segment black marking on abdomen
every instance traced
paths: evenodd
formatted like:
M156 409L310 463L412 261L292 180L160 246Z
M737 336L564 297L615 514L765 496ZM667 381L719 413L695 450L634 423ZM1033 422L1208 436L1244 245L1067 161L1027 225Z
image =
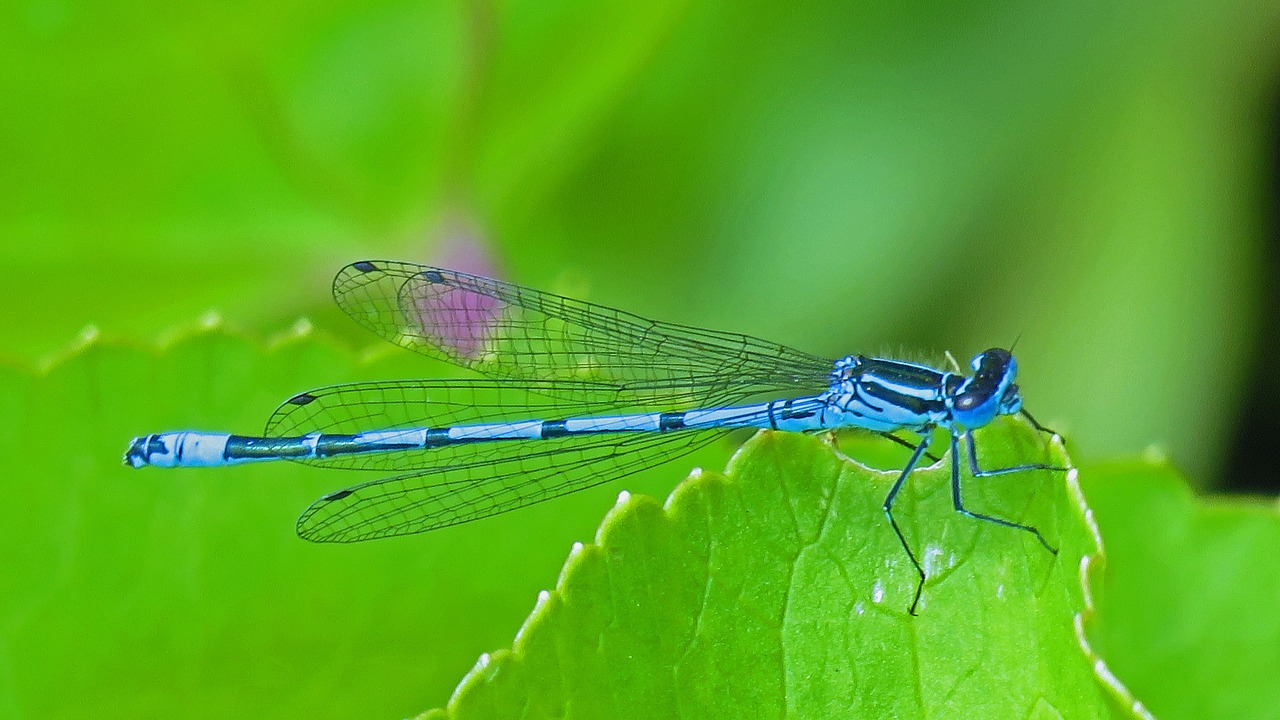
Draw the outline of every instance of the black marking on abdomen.
M311 456L311 446L300 437L263 438L232 435L228 439L223 455L224 459L260 459L283 458L303 458Z
M670 413L660 413L658 420L658 428L660 432L682 429L686 426L684 420L685 416L685 412L674 412Z
M793 403L796 398L790 398L785 401L783 408L782 417L785 420L803 419L811 417L816 413L812 410L800 410L798 411L793 409Z
M352 264L351 268L363 273L373 272L378 269L373 262L365 261L360 261Z
M540 438L547 439L565 436L570 434L566 426L566 420L555 420L553 421L546 421L542 422L540 430Z
M458 442L456 439L449 437L449 428L433 428L427 430L425 434L425 447L429 449L443 446Z
M414 442L402 442L398 443L383 441L371 442L355 435L324 434L317 439L316 444L315 456L321 458L339 455L401 450L417 449L422 446Z
M168 449L164 440L158 435L153 434L147 437L145 444L146 454L149 457L154 454L161 453L167 453ZM160 448L158 450L154 449L156 447ZM180 446L178 451L181 452Z

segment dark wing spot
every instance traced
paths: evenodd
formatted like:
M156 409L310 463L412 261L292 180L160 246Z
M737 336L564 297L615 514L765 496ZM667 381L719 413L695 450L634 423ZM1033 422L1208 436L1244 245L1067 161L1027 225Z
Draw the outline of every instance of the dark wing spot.
M351 265L352 268L363 273L373 272L378 269L372 262L366 261L359 261Z
M320 498L319 502L330 502L340 500L354 493L354 489L344 489L330 493Z
M428 281L434 283L444 283L445 281L443 275L439 271L433 270L422 271L421 275Z
M289 399L286 403L300 406L309 404L317 399L317 397L309 393L301 393Z

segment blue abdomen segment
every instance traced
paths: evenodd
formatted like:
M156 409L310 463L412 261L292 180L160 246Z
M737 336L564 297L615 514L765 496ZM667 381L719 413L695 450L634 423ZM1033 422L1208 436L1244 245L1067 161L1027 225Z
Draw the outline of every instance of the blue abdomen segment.
M192 431L182 431L156 434L135 438L131 443L125 455L125 463L134 467L152 466L163 467L208 467L228 464L226 453L228 443L233 436L226 434L203 433Z

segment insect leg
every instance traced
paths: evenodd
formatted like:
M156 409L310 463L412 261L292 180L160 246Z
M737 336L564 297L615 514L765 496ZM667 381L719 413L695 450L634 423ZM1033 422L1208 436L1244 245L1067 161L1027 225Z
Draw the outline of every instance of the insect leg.
M916 615L916 608L921 596L925 579L925 574L923 569L905 538L892 513L892 507L895 499L907 478L925 452L931 440L931 433L925 431L919 444L914 447L913 453L890 490L884 501L882 508L892 528L918 575L918 581L912 602L908 610L909 614Z
M1019 529L1032 533L1047 550L1056 555L1058 551L1048 542L1037 528L1008 520L970 511L964 505L961 492L959 450L959 436L953 432L950 439L952 458L952 475L951 484L954 508L959 512L971 518L990 522L1007 527ZM984 477L1030 470L1056 470L1063 471L1067 469L1041 464L1028 464L983 471L978 466L976 449L972 429L964 433L969 453L970 468L974 477Z

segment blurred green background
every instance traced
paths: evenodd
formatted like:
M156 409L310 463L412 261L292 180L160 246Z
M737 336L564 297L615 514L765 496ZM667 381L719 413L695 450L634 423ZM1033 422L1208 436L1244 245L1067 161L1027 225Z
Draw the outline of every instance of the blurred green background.
M18 0L0 6L0 231L0 355L6 359L5 465L31 466L31 435L48 440L44 469L6 477L6 546L25 557L11 566L0 680L1 715L60 717L95 697L101 715L126 717L176 706L195 716L235 716L247 694L271 696L271 716L402 716L440 703L478 653L506 643L574 539L587 539L616 486L586 498L420 539L333 550L294 541L288 519L311 498L349 478L291 468L219 477L130 475L115 465L130 435L189 426L253 432L277 401L313 384L441 372L419 358L392 357L332 307L327 284L341 264L370 257L453 265L670 320L743 331L823 354L970 355L1016 341L1029 410L1066 434L1080 459L1134 454L1155 443L1204 486L1275 487L1235 446L1254 447L1277 399L1275 254L1269 243L1280 63L1280 6L1273 2L870 4L483 2L74 3ZM211 309L237 330L182 341ZM312 320L320 335L267 348L301 316ZM688 463L629 486L665 494ZM90 323L104 340L58 363ZM92 455L53 442L93 434Z

